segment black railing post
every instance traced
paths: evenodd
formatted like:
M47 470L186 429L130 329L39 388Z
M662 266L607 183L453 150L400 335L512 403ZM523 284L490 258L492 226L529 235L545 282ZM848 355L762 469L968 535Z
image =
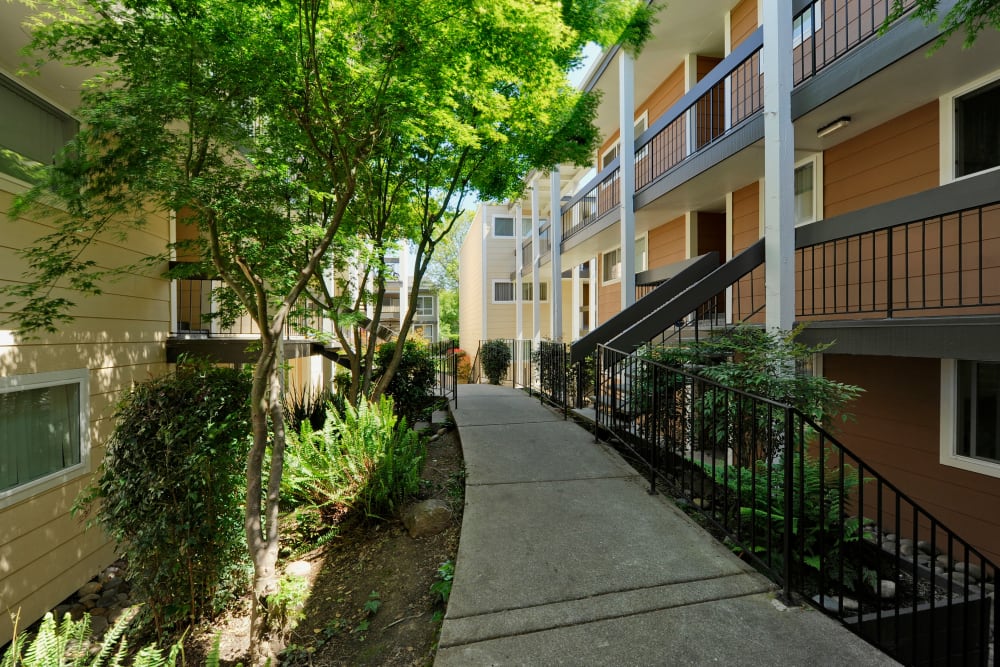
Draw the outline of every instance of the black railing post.
M652 380L651 385L653 393L651 411L651 428L646 430L650 435L650 487L648 491L650 495L656 495L656 472L658 465L659 432L660 416L660 404L659 400L660 388L660 384L658 376L660 369L658 365L653 364L649 366L652 372Z
M893 268L893 229L891 226L887 231L887 260L886 264L887 268L887 318L892 318L894 297L893 292L893 277L894 273Z
M793 534L792 530L794 505L793 499L794 483L793 475L794 469L794 458L792 444L793 427L792 423L793 411L791 407L784 407L784 471L784 494L783 549L784 559L783 568L783 592L786 602L792 602L792 546Z

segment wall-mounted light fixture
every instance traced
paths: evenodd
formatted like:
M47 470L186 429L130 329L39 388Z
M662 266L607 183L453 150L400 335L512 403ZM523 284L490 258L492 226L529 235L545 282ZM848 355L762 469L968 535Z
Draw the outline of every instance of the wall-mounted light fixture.
M821 127L817 130L817 137L822 138L831 134L836 131L845 127L851 123L851 116L842 116L828 124Z

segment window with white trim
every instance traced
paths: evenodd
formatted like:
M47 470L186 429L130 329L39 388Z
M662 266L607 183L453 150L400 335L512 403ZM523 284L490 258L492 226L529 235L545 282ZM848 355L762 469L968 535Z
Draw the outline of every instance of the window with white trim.
M1000 362L965 360L941 359L941 399L940 418L941 440L940 463L947 465L1000 478Z
M506 303L513 303L515 300L515 285L514 281L497 280L493 280L493 304Z
M505 217L497 216L493 218L493 233L494 237L503 238L510 238L514 237L515 228L513 217Z
M648 235L643 235L635 240L635 258L636 272L644 271L648 269Z
M78 370L5 377L0 378L0 506L28 494L44 490L85 472L89 461L88 419L89 403L89 373L86 368Z
M433 316L434 312L434 297L429 295L417 296L416 310L415 314L419 316Z
M1000 110L1000 79L955 98L955 177L961 177L1000 166Z
M621 247L616 249L602 254L602 283L608 283L620 280L621 276Z
M524 281L522 284L522 299L525 301L531 301L533 298L533 281ZM539 285L540 301L543 302L547 301L547 282L540 282Z
M6 76L0 75L0 115L5 119L0 125L0 171L24 181L35 181L37 167L42 164L51 163L54 157L77 132L78 124L73 118L49 104Z
M822 26L823 12L823 5L822 0L816 0L810 7L794 18L792 23L793 37L793 48L797 47L805 41L811 39Z

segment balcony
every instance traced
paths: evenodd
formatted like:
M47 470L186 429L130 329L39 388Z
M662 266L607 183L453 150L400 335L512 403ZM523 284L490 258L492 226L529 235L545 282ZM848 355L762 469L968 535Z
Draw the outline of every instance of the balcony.
M178 356L184 353L211 357L225 363L243 363L255 360L254 355L247 353L247 346L259 338L260 329L249 315L243 315L230 324L223 325L213 315L218 309L213 299L213 291L222 285L221 281L209 279L175 279L174 321L167 346L168 362L174 363ZM317 339L317 333L333 334L332 324L315 311L292 315L285 326L285 358L323 354L328 351Z

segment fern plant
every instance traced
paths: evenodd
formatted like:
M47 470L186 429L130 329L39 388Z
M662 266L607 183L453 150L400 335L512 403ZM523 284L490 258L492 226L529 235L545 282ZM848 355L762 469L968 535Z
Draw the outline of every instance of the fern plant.
M282 482L283 494L292 502L304 502L320 507L328 517L334 509L344 508L358 510L370 518L397 511L406 497L419 490L419 475L426 451L422 438L409 428L405 420L395 415L391 398L383 396L376 404L362 400L357 407L346 405L342 414L331 409L322 428L315 431L307 421L302 424L298 433L291 432L285 456L285 474Z

